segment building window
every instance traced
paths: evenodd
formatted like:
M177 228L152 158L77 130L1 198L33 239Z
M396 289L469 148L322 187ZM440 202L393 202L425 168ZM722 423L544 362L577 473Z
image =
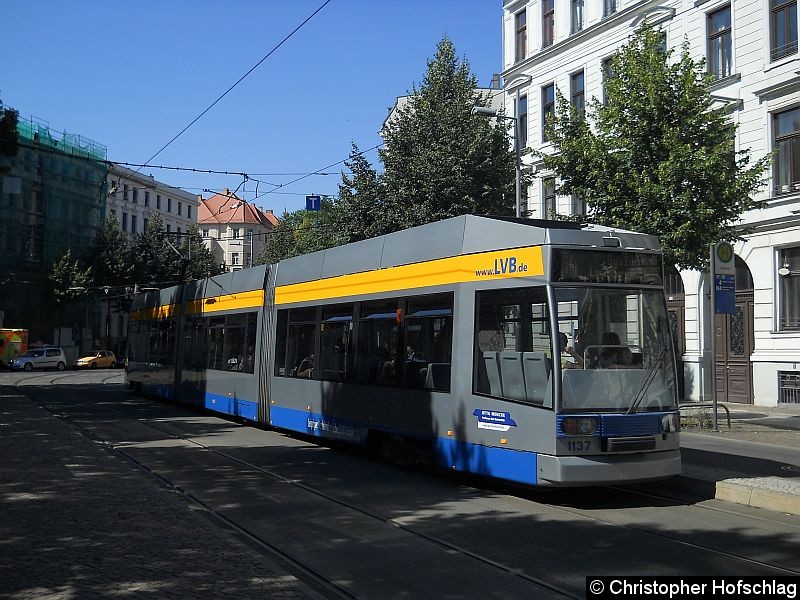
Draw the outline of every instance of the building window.
M125 184L123 186L123 201L127 201L128 199L128 186L129 185Z
M551 46L554 41L554 0L542 0L542 47L545 48Z
M585 110L584 71L579 71L579 72L572 74L570 79L571 97L571 102L578 114L583 115Z
M190 219L192 218L192 209L191 205L187 205L187 218Z
M181 227L177 227L177 231L176 229L178 235L180 235L182 231Z
M770 0L770 10L771 60L775 61L784 57L797 53L798 45L797 12L797 0Z
M526 11L524 10L515 15L515 61L520 61L525 58L527 51L526 13Z
M232 253L231 256L231 264L234 265L239 265L239 253Z
M773 118L774 142L773 147L776 153L774 159L774 194L783 194L800 190L800 107L776 114Z
M207 229L202 229L202 237L209 237L209 230Z
M156 197L156 208L157 210L161 210L161 197L162 196L158 195Z
M149 219L145 217L144 219L143 217L143 231L147 231L149 222Z
M550 217L552 213L556 213L556 182L554 177L548 177L543 180L542 189L542 217L546 219Z
M233 228L232 231L232 235L233 239L239 239L240 235L240 231L239 228Z
M517 111L518 127L517 129L519 137L519 148L522 149L527 147L527 115L528 111L527 104L527 95L520 96Z
M122 229L123 231L127 231L128 221L128 214L124 212L122 214Z
M571 0L571 13L572 33L576 33L582 31L584 24L584 0Z
M708 60L708 72L718 79L730 76L732 72L732 42L731 9L730 5L708 14L708 42L707 46Z
M172 200L171 198L167 198L167 212L170 213L172 212Z
M800 247L782 249L779 253L779 266L781 274L779 284L780 302L781 306L780 315L780 330L800 331Z
M145 191L144 194L144 205L145 207L149 207L150 206L149 199L149 191Z
M572 214L577 215L585 215L587 211L586 207L586 203L585 199L575 194L572 194L571 199L571 210Z
M605 18L606 17L610 16L617 12L617 0L604 0L604 10L603 14Z
M608 101L607 82L611 80L615 75L613 64L613 56L612 56L602 60L602 79L603 101L604 106Z
M166 224L166 232L169 233L171 232L171 226L170 224Z
M138 204L138 189L134 188L132 191L132 202Z
M177 207L178 211L177 213L179 216L182 215L182 202L178 202Z
M131 215L131 232L132 234L136 234L138 233L137 228L137 216L135 215Z
M548 121L555 115L555 87L553 83L542 88L542 138L543 142L549 141L547 130Z

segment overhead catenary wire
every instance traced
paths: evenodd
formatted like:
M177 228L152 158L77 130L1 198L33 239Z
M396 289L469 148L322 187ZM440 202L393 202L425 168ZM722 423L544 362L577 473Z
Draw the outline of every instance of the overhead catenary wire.
M147 163L151 161L173 143L207 113L267 59L325 7L332 1L330 0L325 0L315 11L297 26L277 44L262 58L195 118L170 140L165 144L154 154L144 162Z

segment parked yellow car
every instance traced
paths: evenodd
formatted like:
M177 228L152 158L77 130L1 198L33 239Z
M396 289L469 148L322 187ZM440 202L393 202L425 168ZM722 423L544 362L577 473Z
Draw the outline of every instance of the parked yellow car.
M79 368L101 368L105 367L112 368L117 366L117 359L112 351L99 350L92 355L82 357L77 360L76 366Z

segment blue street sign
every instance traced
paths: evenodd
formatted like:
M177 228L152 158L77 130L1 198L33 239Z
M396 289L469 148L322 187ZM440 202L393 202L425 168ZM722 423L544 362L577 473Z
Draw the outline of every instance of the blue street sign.
M715 314L735 314L735 275L721 275L717 274L715 277Z
M306 210L315 211L319 211L321 208L321 199L319 195L306 195Z

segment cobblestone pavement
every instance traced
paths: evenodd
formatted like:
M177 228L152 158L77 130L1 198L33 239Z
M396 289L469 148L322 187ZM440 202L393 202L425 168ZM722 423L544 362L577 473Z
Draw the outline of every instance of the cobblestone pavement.
M290 599L317 597L311 590L279 566L209 520L178 493L162 487L136 467L77 432L74 428L9 388L0 390L0 599L169 598L267 598Z

